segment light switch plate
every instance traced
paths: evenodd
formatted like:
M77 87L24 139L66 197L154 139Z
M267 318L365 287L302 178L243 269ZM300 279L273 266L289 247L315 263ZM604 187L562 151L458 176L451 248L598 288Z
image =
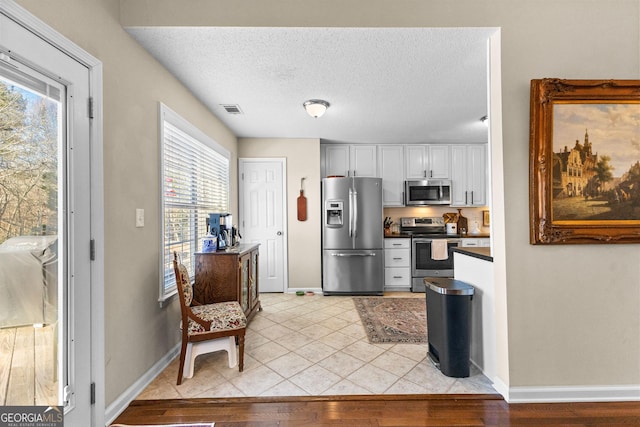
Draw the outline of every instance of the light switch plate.
M137 210L136 208L136 227L144 227L144 209L142 209L138 208Z

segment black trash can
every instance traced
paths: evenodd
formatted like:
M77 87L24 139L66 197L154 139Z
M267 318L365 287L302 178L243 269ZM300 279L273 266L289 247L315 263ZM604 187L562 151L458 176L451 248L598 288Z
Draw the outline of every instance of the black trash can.
M427 316L428 356L445 376L462 378L469 377L471 320L471 303L474 292L474 287L465 282L449 278L431 277L425 277L424 282L426 289L426 312Z

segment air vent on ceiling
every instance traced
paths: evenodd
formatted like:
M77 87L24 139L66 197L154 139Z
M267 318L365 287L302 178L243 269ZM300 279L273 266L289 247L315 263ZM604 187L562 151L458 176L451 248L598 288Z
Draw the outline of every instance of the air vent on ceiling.
M222 104L222 106L226 111L227 113L232 114L242 114L242 110L240 109L239 105L233 104Z

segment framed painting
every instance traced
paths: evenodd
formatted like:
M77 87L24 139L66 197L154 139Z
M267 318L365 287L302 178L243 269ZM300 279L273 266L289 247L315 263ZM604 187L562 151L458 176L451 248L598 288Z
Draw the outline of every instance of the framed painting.
M568 80L547 78L532 80L530 90L530 150L529 154L530 208L530 244L569 244L640 243L640 80Z

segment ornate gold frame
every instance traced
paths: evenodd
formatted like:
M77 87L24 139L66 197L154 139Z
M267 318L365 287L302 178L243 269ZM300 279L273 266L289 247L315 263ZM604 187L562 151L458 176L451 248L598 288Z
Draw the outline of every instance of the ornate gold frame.
M547 78L531 80L530 95L530 165L529 169L530 195L530 244L592 244L615 243L640 243L640 220L618 219L598 220L600 219L554 221L552 214L553 194L553 164L554 104L640 104L640 80L567 80ZM636 137L640 139L640 135L629 135Z

